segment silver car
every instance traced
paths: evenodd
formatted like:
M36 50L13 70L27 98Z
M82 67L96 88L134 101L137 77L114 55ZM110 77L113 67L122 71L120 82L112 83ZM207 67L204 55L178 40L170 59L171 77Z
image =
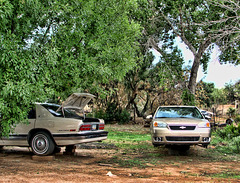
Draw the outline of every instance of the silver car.
M210 139L211 134L210 121L206 120L197 107L191 106L160 106L156 111L153 117L152 116L152 121L150 127L151 134L152 138L152 145L157 146L164 145L169 147L175 145L189 149L190 145L197 145L199 144L205 147L209 145L211 138Z
M61 105L45 103L40 103L36 104L34 108L30 111L28 116L29 124L22 124L24 123L17 124L14 130L14 133L10 134L8 138L4 137L0 138L0 146L20 146L31 147L34 154L39 155L48 155L53 153L57 147L65 146L69 146L77 144L84 143L100 141L107 139L108 132L104 130L104 119L90 118L85 117L85 115L81 116L74 111L78 110L78 112L82 111L89 101L94 98L94 95L89 94L85 93L74 93Z

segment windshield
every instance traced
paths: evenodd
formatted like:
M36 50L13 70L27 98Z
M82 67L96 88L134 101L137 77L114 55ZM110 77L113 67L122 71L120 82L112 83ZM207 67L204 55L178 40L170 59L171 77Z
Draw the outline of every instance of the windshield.
M155 118L194 118L203 119L203 117L198 109L194 107L160 107L157 112L155 116Z
M60 105L52 104L42 104L42 106L46 108L50 113L56 117L74 118L78 118L82 119L82 117L78 115L73 111L66 109L64 109L60 108Z

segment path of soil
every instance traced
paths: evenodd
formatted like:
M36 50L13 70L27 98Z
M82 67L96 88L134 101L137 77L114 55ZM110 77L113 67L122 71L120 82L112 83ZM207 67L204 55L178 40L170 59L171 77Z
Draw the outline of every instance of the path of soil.
M118 183L123 182L128 183L175 182L240 182L240 180L235 179L213 178L208 175L222 173L234 169L234 171L240 171L240 166L239 162L233 161L232 162L220 161L208 162L205 160L201 160L201 156L178 156L166 155L162 163L151 165L145 168L125 168L113 163L103 163L108 159L110 159L114 156L122 156L114 149L76 149L75 155L67 155L60 153L55 156L55 160L51 161L36 161L32 160L32 154L27 148L5 147L1 153L0 151L0 182L39 182L50 182L54 183L65 182L71 183L72 182L114 182ZM198 153L201 151L200 147L193 147L196 149L191 149L192 153Z

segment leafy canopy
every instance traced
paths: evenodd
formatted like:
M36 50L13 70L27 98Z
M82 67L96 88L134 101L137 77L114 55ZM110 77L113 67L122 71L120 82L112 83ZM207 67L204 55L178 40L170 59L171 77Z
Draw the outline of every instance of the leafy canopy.
M121 80L126 72L135 65L135 54L138 47L137 39L140 35L141 27L133 21L129 21L129 11L135 11L138 7L134 0L123 1L113 0L104 0L100 1L92 0L87 1L81 0L51 0L45 1L37 0L33 1L29 0L22 1L16 0L0 0L0 31L1 35L0 42L0 56L0 103L1 123L3 135L7 135L10 131L12 126L16 123L24 120L30 107L36 102L42 102L60 96L64 99L73 92L85 91L96 92L100 90L98 83L106 83L112 79Z

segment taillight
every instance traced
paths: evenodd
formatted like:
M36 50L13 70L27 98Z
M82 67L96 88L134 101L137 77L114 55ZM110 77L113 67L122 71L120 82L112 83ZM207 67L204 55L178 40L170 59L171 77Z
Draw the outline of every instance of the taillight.
M104 124L99 124L99 130L104 130Z
M90 131L91 129L91 125L82 125L79 130L80 131Z

